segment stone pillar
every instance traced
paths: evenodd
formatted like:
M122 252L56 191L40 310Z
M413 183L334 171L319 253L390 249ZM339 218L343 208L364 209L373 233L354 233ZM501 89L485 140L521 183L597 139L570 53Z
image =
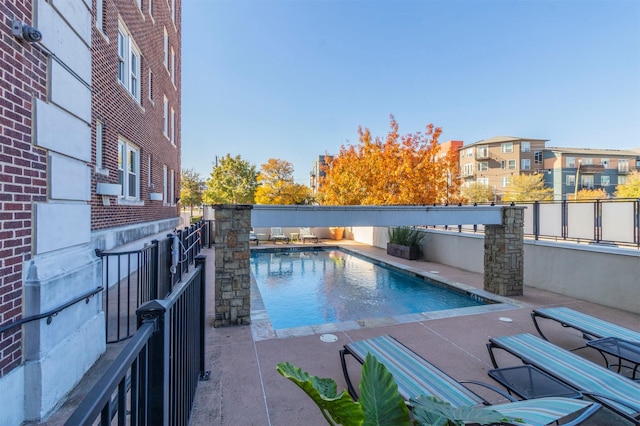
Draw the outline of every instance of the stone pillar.
M222 204L224 205L214 205L215 231L215 312L214 327L250 324L250 259L249 236L251 225L251 205Z
M524 221L524 207L509 206L503 209L502 225L485 225L484 254L484 290L503 296L514 296L523 294Z

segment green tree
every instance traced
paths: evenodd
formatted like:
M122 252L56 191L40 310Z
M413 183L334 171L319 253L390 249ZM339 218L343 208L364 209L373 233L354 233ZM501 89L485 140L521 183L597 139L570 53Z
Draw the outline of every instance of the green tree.
M180 192L181 203L183 207L189 207L192 215L194 206L198 206L202 205L203 198L204 182L201 176L193 169L184 169L181 171Z
M545 187L543 175L524 175L514 176L506 192L501 200L510 202L513 201L534 201L553 200L553 188L549 188Z
M232 157L228 154L214 166L210 179L207 182L207 188L204 192L203 199L206 204L253 204L257 185L257 172L255 166L244 160L240 156Z
M620 184L616 186L616 191L615 196L618 198L640 198L640 172L634 170L629 176L628 174L627 180L624 184Z
M462 198L468 202L473 203L484 203L494 201L494 188L487 185L473 182L469 186L461 188L461 194Z
M302 204L310 204L312 199L311 192L307 186L294 183L293 175L294 169L292 164L285 160L276 159L272 158L262 165L258 178L259 185L256 191L255 199L257 204L277 204L281 205Z

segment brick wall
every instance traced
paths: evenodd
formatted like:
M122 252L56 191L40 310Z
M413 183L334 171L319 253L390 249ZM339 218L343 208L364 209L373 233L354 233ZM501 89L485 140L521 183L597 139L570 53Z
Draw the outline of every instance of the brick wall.
M46 85L46 62L44 57L34 46L11 37L11 22L15 18L31 24L33 6L31 0L0 3L0 91L0 325L4 325L21 318L23 307L22 292L23 262L31 257L31 247L32 203L46 200L46 152L33 146L31 134L33 97L45 99ZM22 330L18 328L0 335L0 378L22 363Z
M150 201L149 192L163 192L163 165L175 171L175 193L169 196L172 203L179 195L180 153L180 18L180 0L176 1L176 18L174 24L168 2L154 0L152 18L149 12L148 1L142 1L142 10L138 9L135 2L130 0L104 1L105 10L103 23L104 35L94 26L92 36L92 53L93 57L92 74L92 115L93 159L95 166L96 152L96 120L103 122L103 168L108 170L108 175L94 171L92 179L92 229L95 230L176 217L179 213L176 205L167 205L162 201ZM123 137L140 149L140 202L123 204L117 197L109 197L109 205L104 206L103 197L95 193L97 182L118 183L118 137ZM141 103L137 102L118 81L118 18L124 22L141 54ZM164 95L169 99L169 106L175 110L175 147L163 133ZM169 37L169 45L175 50L175 86L164 64L164 31L165 27ZM149 70L153 73L152 100L149 95ZM152 158L150 171L148 165L148 155Z

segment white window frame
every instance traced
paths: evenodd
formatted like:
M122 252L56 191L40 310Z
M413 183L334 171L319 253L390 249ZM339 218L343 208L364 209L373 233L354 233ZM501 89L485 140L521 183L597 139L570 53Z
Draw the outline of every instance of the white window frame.
M501 152L504 153L512 153L513 151L513 144L512 142L508 142L506 143L502 143L501 146Z
M489 156L489 149L488 145L482 145L477 147L477 155L481 158L485 158Z
M476 182L480 185L489 186L489 178L485 177L480 177L482 178L478 178Z
M508 164L507 166L508 170L517 170L517 164L515 159L511 159L513 160L508 160Z
M585 157L580 160L581 164L586 165L592 165L593 163L593 158L589 157Z
M175 170L171 169L170 172L169 189L169 193L171 197L170 201L170 205L173 206L177 205L176 204L176 200L175 185Z
M170 50L170 74L172 83L175 85L175 57L176 59L175 51L173 47L171 47Z
M509 177L502 177L501 180L501 187L505 188L509 186L511 182L511 178Z
M627 183L627 176L618 176L618 185L625 184Z
M165 25L164 29L163 38L163 59L164 65L168 72L169 62L169 39L167 30Z
M531 168L531 160L529 159L521 159L521 169L524 170L530 170Z
M96 120L96 160L95 169L96 173L102 174L108 176L108 170L104 169L103 162L104 136L104 125L101 120Z
M140 52L126 27L121 21L119 21L118 32L118 56L119 60L118 67L117 78L120 83L135 100L139 103L141 102L141 86L140 82L141 70L141 56Z
M576 159L575 157L571 157L567 156L565 162L566 160L566 167L569 168L576 168Z
M602 158L600 161L600 162L603 167L603 168L608 169L610 165L610 161L609 158Z
M163 107L163 133L165 137L169 138L169 101L165 94L164 98Z
M467 157L472 157L473 155L473 148L469 148L465 151L467 152Z
M627 159L618 159L618 171L621 172L629 172L629 160Z
M463 175L465 176L469 176L473 175L473 163L468 163L463 165Z
M575 186L575 182L576 176L572 174L567 174L565 180L565 184L566 186L574 188Z
M155 0L147 0L148 9L148 13L150 17L152 20L154 19L153 14L153 1Z
M104 26L104 0L96 0L96 20L95 25L96 27L103 36L106 36Z
M488 171L489 169L488 162L484 161L482 162L478 162L477 170L480 172L483 171Z
M171 144L175 146L175 123L176 125L175 118L175 111L172 107L171 109L170 116L170 138Z
M541 151L535 151L534 154L534 164L543 164L543 152Z
M120 137L118 141L118 182L122 185L121 198L128 200L139 200L140 196L140 149L124 138ZM131 179L134 179L134 189L133 194L131 191Z
M168 0L170 1L170 5L169 5L171 12L171 16L172 20L174 23L175 24L176 17L176 13L175 0Z
M169 205L168 194L168 169L167 165L163 165L163 202L164 206Z
M530 142L526 141L522 141L524 142L521 142L521 152L530 152L531 150L531 146Z
M150 154L148 154L148 160L147 164L148 172L148 188L152 188L152 155Z
M606 175L602 175L604 176L600 176L600 183L602 187L610 186L610 176Z
M581 184L581 189L587 188L592 189L594 188L594 184L595 184L593 175L582 175L580 176Z

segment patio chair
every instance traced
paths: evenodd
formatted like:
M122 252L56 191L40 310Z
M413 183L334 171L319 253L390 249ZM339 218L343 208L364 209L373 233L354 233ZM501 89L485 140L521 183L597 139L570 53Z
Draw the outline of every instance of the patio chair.
M249 241L255 241L256 245L260 244L259 243L259 240L257 236L256 235L253 230L251 230L249 236Z
M640 383L634 381L562 348L529 333L491 338L487 346L493 365L498 368L493 349L501 349L519 358L526 364L531 365L578 390L584 395L594 400L637 425L640 425Z
M590 340L607 337L612 337L627 341L640 343L640 332L635 331L568 308L564 307L536 308L531 314L535 326L540 336L547 340L547 338L542 332L538 323L537 318L546 318L558 322L564 327L573 328L583 333L583 337L587 340Z
M303 244L308 240L314 240L316 244L319 240L317 236L316 236L311 232L309 227L301 227L300 229L300 233L299 237Z
M271 232L268 239L272 240L276 245L278 241L281 241L285 243L289 243L290 241L289 237L286 236L282 231L281 227L271 227Z
M393 376L398 386L399 393L405 400L422 395L435 397L456 407L486 405L491 409L499 412L506 416L522 419L523 423L517 424L545 425L555 422L567 416L578 413L577 417L565 424L570 425L578 425L597 411L601 406L594 402L568 398L545 398L517 401L510 395L490 385L474 381L460 382L448 375L390 336L380 336L373 338L346 344L340 352L341 362L349 393L356 399L357 395L349 377L344 356L351 355L362 364L368 352L374 355L378 361L382 363ZM481 397L463 385L463 383L472 383L490 388L512 402L491 405Z

